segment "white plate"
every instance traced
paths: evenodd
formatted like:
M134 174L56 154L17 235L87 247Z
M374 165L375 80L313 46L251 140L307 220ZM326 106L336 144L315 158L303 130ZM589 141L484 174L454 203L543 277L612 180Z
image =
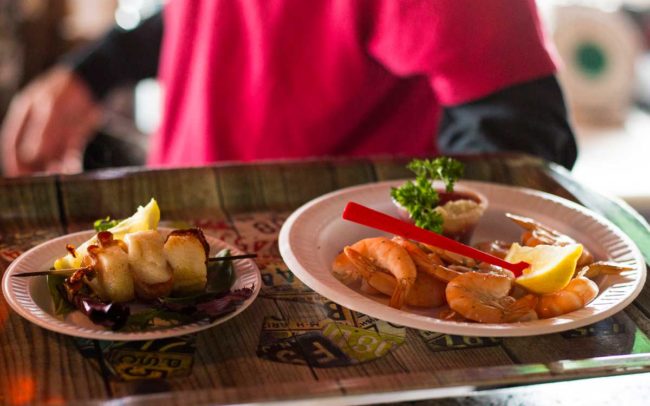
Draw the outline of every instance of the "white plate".
M280 232L279 241L280 252L289 269L312 289L331 300L349 308L383 320L408 327L450 334L477 336L526 336L558 332L590 324L612 315L630 304L642 289L646 276L646 267L640 251L627 235L609 221L579 205L556 196L534 190L480 182L463 181L458 183L482 193L489 199L488 207L473 236L472 242L496 239L518 241L521 229L504 216L505 211L531 217L574 238L585 245L597 259L606 259L632 266L633 270L596 279L600 289L598 297L583 309L551 319L502 324L484 324L443 320L433 317L436 311L411 308L399 310L386 305L387 301L371 295L367 295L344 285L333 276L330 271L333 260L343 247L366 237L382 235L380 231L343 220L340 215L348 201L354 201L396 217L398 212L390 200L390 188L401 185L404 180L361 185L330 193L305 204L289 217Z
M236 279L232 289L253 288L253 294L233 312L227 314L211 322L207 320L168 328L137 332L116 332L94 324L79 311L72 312L64 318L55 315L45 277L38 276L18 278L10 275L46 269L51 267L55 259L66 254L65 245L70 244L78 246L96 233L93 231L84 231L59 237L37 246L26 252L13 261L4 274L2 285L3 293L8 303L18 314L37 325L56 332L73 336L92 339L129 341L134 340L154 340L194 333L220 324L234 317L250 305L255 299L261 289L261 276L256 264L250 259L233 260L236 275ZM224 242L206 234L206 239L210 246L211 256L225 248L229 248L233 254L241 254L240 251ZM161 228L161 232L167 231Z

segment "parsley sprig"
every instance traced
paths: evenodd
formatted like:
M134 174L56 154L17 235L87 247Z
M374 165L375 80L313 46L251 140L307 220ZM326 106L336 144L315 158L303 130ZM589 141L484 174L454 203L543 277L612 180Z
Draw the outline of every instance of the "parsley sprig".
M461 162L448 157L439 157L434 159L412 160L406 167L416 175L414 182L408 182L398 188L391 188L391 195L400 205L406 209L417 226L442 234L442 227L443 219L435 210L439 201L439 195L433 185L434 180L443 180L447 192L452 192L454 184L463 175L464 166Z
M103 231L109 230L111 228L117 225L121 220L116 219L112 219L108 216L105 218L99 219L94 222L93 224L94 230L98 232Z

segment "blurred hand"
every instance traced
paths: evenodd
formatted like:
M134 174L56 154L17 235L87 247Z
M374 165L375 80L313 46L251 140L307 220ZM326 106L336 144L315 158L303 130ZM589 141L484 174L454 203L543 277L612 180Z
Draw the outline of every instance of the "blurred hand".
M81 171L84 148L101 119L101 111L99 106L94 100L85 82L69 69L64 67L55 67L32 82L12 100L0 132L2 144L2 159L5 176L17 176L30 174L36 172L59 173L71 173Z

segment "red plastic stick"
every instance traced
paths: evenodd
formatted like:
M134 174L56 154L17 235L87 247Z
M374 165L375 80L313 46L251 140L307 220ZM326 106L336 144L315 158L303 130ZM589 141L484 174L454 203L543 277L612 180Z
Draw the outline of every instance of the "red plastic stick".
M424 243L441 248L454 253L480 261L489 263L512 271L516 277L521 275L523 270L531 265L523 261L515 264L503 260L495 256L486 253L464 244L430 231L424 229L390 216L354 202L349 202L344 209L342 217L347 220L390 233L412 240Z

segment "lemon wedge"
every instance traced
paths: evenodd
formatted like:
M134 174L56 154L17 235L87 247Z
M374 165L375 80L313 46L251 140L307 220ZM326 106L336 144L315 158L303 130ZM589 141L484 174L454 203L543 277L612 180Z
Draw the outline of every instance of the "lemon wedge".
M157 229L158 224L160 220L160 210L156 200L152 198L146 206L139 206L136 212L130 217L121 221L121 222L108 230L112 233L115 239L122 239L126 234L140 231L144 231Z
M136 212L128 218L123 220L113 227L107 230L113 233L114 239L123 239L126 234L139 231L156 230L160 219L160 210L156 200L152 198L150 202L145 206L139 206ZM89 246L97 243L97 236L96 235L74 249L77 253L76 257L70 254L57 259L54 263L54 270L81 267L83 258L86 254Z
M569 283L575 271L577 262L583 250L582 244L571 244L563 246L543 245L538 245L534 247L521 246L514 242L504 260L514 263L522 261L526 262L532 266L523 271L523 274L515 279L516 283L534 293L541 294L551 293L562 289Z

